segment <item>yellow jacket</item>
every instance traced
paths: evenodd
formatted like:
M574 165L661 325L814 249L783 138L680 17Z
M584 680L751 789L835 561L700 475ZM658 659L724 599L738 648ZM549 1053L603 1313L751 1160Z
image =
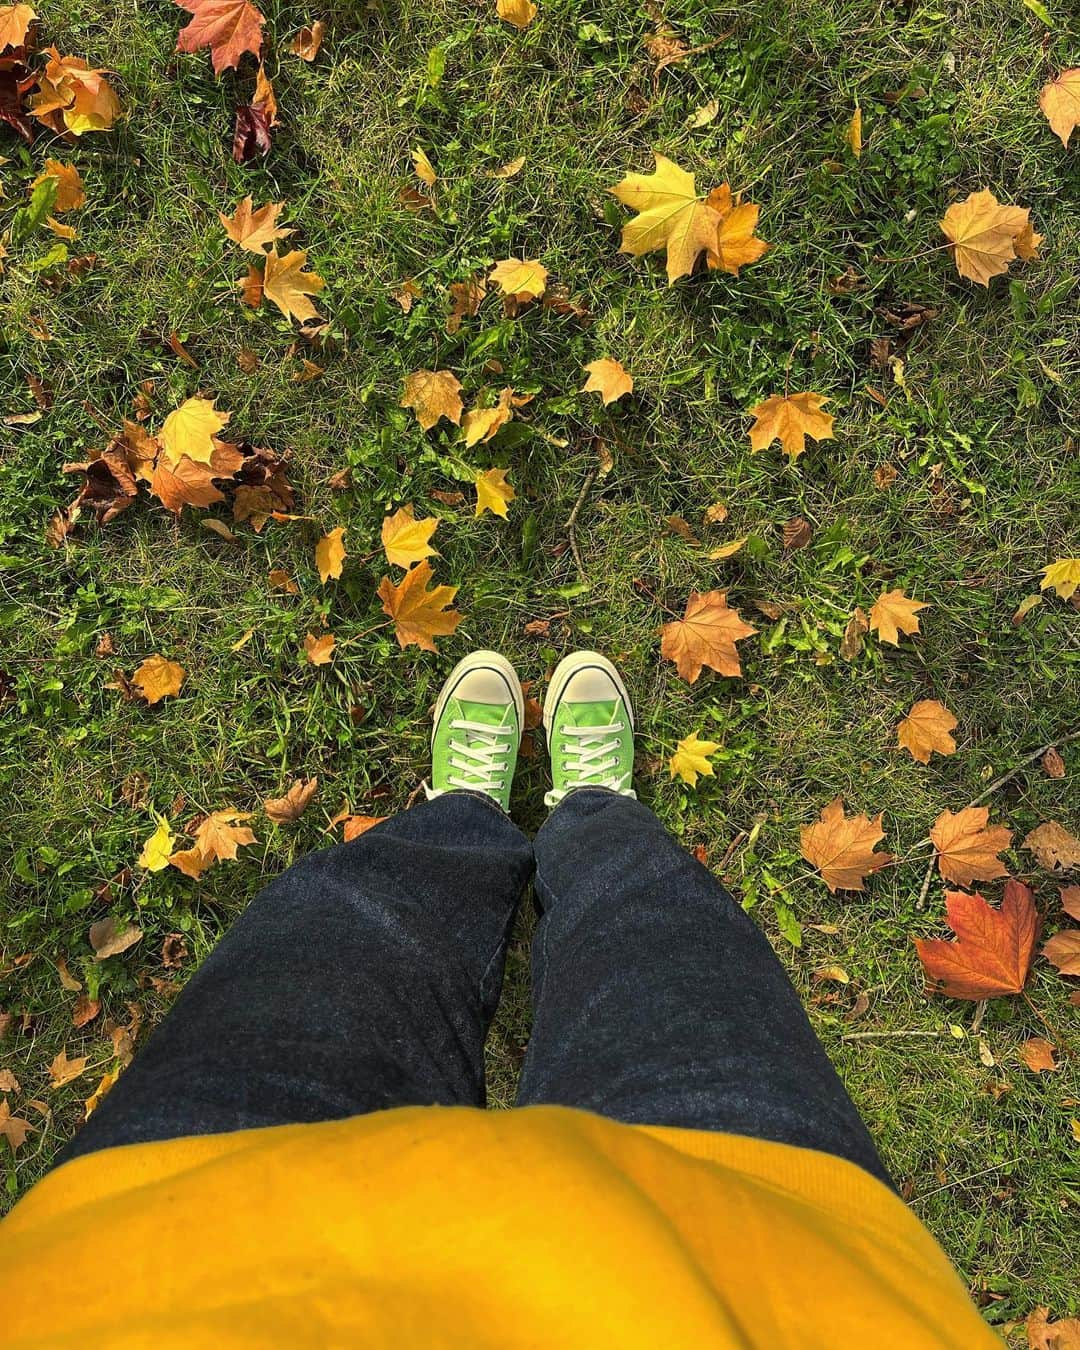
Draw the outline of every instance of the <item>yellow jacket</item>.
M122 1147L74 1160L45 1177L0 1225L0 1343L8 1348L293 1346L553 1348L820 1347L830 1350L1001 1350L936 1243L896 1196L857 1166L815 1151L724 1134L624 1125L567 1108L535 1107L509 1112L430 1107L398 1109L361 1117Z

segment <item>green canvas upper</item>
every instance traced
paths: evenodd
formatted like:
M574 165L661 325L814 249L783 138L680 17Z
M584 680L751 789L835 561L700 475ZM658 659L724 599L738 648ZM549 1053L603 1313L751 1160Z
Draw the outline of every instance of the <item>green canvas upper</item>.
M508 810L513 776L521 733L514 703L500 704L476 702L451 697L446 703L434 728L432 750L431 796L458 789L469 789L490 795L504 810Z
M633 767L633 729L629 712L620 699L593 701L573 701L564 695L557 705L548 733L553 788L545 795L545 803L550 806L557 804L568 792L576 788L592 786L606 787L629 796L635 795L630 785Z

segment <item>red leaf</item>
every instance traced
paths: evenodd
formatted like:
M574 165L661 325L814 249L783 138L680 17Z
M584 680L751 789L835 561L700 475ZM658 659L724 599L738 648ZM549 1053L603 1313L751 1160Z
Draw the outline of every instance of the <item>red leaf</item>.
M271 133L269 120L264 107L252 104L237 107L232 152L234 160L239 163L246 163L258 156L267 156L271 147Z
M214 71L218 76L225 70L237 66L243 54L248 51L258 58L261 51L264 16L249 0L175 0L194 17L178 34L177 51L192 52L210 46Z
M918 953L931 984L928 991L971 1000L1022 992L1033 958L1034 948L1041 926L1030 888L1011 878L1007 883L1000 909L993 909L979 893L946 892L947 922L958 940L914 939Z

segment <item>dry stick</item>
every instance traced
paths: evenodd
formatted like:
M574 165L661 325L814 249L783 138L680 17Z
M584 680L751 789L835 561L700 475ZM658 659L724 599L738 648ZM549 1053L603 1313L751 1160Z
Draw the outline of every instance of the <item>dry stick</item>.
M1019 774L1026 766L1052 749L1056 749L1080 738L1080 728L1033 751L1008 771L993 782L963 809L968 809L977 806ZM918 910L923 910L930 886L937 857L936 851L931 857L916 906ZM919 844L931 841L925 840Z
M912 1037L937 1037L947 1034L940 1030L880 1030L844 1034L840 1039L845 1042L849 1041L885 1038Z
M587 582L587 577L576 535L576 525L579 514L598 473L598 469L595 465L587 473L566 524L566 528L571 551L580 577L583 582Z

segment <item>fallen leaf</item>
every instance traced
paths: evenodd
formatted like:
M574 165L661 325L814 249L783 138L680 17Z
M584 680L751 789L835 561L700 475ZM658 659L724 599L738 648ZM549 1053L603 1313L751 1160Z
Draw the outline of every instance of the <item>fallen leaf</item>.
M691 787L695 787L699 776L714 776L713 767L708 758L720 748L720 744L699 739L695 732L679 741L675 751L668 761L669 774L671 778L679 777Z
M842 797L838 796L821 811L819 820L801 828L800 843L802 857L818 869L830 892L841 890L863 891L865 878L892 862L893 854L875 851L877 843L885 837L881 824L883 812L872 820L865 814L845 817Z
M969 888L977 880L992 880L1008 874L997 855L1011 845L1012 833L1006 826L988 826L989 808L979 806L964 808L955 814L948 810L943 811L928 832L937 852L938 867L942 878Z
M110 129L121 113L120 103L101 69L93 69L81 58L61 55L54 46L45 50L49 61L38 80L39 91L31 101L31 114L60 135L66 130L77 137L91 131Z
M262 807L269 819L278 824L293 823L301 817L310 803L318 788L318 777L313 777L307 780L296 779L282 797L265 799Z
M329 663L332 659L336 641L333 634L329 633L318 636L309 633L305 636L304 643L305 655L309 663L315 666L321 666Z
M143 931L134 923L122 923L111 916L91 924L89 931L89 940L97 960L103 960L122 953L137 943L143 935Z
M1059 887L1060 896L1062 907L1069 916L1080 922L1080 886L1076 885Z
M262 49L264 15L248 0L174 0L178 5L193 15L192 20L179 32L176 51L191 53L208 46L211 51L213 68L216 75L239 65L241 57L247 52L259 58Z
M495 169L487 171L487 177L504 180L514 177L519 173L526 163L526 156L521 155Z
M416 147L412 153L412 160L416 174L426 186L433 187L438 180L438 176L426 152L421 147Z
M908 750L917 762L928 765L933 751L945 756L955 754L956 742L950 733L959 725L957 719L938 700L921 700L914 704L908 714L899 724L897 734L899 747Z
M605 407L633 391L634 385L633 378L619 361L609 358L602 358L586 364L583 368L588 374L588 379L580 392L598 392Z
M84 993L80 993L72 1012L72 1027L78 1030L92 1021L100 1014L100 1000L90 998Z
M231 218L219 212L219 218L229 239L248 251L263 257L267 246L292 234L294 230L279 227L276 223L278 217L284 209L284 203L269 203L257 209L253 210L253 199L249 194L239 202Z
M1021 1057L1028 1068L1035 1073L1056 1071L1060 1067L1053 1056L1055 1048L1052 1043L1040 1037L1032 1037L1025 1041L1020 1049Z
M419 370L407 376L399 406L413 410L422 429L427 432L443 418L455 425L461 425L463 406L460 395L461 384L450 370Z
M499 18L522 30L530 24L537 14L537 6L530 0L496 0L496 13Z
M861 157L863 144L862 135L862 118L861 109L857 103L846 132L845 139L856 160Z
M268 576L268 582L272 589L282 590L289 594L300 594L300 588L284 569L272 569Z
M106 1072L91 1095L84 1102L84 1119L88 1119L117 1080L121 1071L120 1067L118 1066Z
M178 695L187 673L182 666L159 655L155 654L142 662L131 677L131 681L146 702L151 705L158 703L162 698Z
M1066 774L1066 768L1064 760L1056 748L1050 747L1041 758L1040 763L1047 776L1053 779L1063 779Z
M699 129L712 123L719 114L720 107L719 100L714 99L696 108L686 120L687 127L692 130Z
M489 274L488 280L499 288L504 295L520 303L526 302L542 295L547 285L548 270L537 260L506 259L496 263Z
M165 418L159 437L166 459L175 466L183 456L197 463L211 463L217 443L216 437L229 421L230 413L216 410L214 401L191 396Z
M706 593L691 591L683 618L663 625L661 640L661 656L674 662L680 676L690 684L694 684L705 666L723 675L738 676L742 673L736 642L759 631L742 621L737 610L728 606L726 592L713 590Z
M715 524L724 523L729 517L729 509L723 501L716 501L709 506L704 513L704 521L708 524Z
M450 336L459 332L464 317L472 317L477 314L487 290L487 281L486 276L480 275L461 282L451 283L448 289L452 306L451 312L446 321L446 331Z
M899 647L899 632L909 635L920 632L917 612L928 607L928 602L918 602L906 597L902 589L895 589L881 594L870 611L869 629L878 632L879 641Z
M246 275L234 283L235 287L239 290L242 303L251 308L257 308L261 305L264 293L263 284L263 274L254 264L250 264Z
M432 577L432 568L426 559L411 568L396 587L388 576L381 580L377 593L382 602L383 611L394 621L396 635L400 648L415 644L425 651L436 651L434 637L452 634L463 617L460 613L448 608L457 593L457 587L441 585L428 590L427 586Z
M168 865L169 856L174 851L175 839L167 819L156 814L157 827L144 844L137 861L137 865L145 870L154 872L162 870Z
M430 540L441 520L437 516L416 521L413 507L409 504L383 519L381 530L381 540L388 562L406 569L425 558L440 555L430 544Z
M709 551L707 555L710 560L723 560L736 555L748 542L749 536L743 536Z
M1080 975L1080 929L1062 929L1043 945L1042 955L1064 975ZM1080 914L1074 914L1073 917L1080 918Z
M1051 871L1058 869L1067 870L1080 866L1080 841L1056 821L1048 821L1034 828L1023 840L1023 846L1033 852L1041 866Z
M1066 150L1072 132L1080 122L1080 67L1065 70L1053 80L1043 85L1039 97L1039 105L1052 130L1061 140Z
M932 987L927 990L956 998L975 1000L1022 992L1031 964L1040 924L1029 887L1010 878L999 910L989 905L980 893L946 892L946 924L957 936L956 942L939 939L914 939L917 951Z
M1043 569L1043 579L1039 586L1041 591L1051 586L1062 600L1071 600L1080 585L1080 558L1063 558L1047 566Z
M224 495L215 484L213 480L231 478L243 463L243 457L233 447L217 441L210 464L196 462L184 456L171 466L163 454L159 457L152 471L149 490L168 509L179 515L185 506L205 507L224 500Z
M336 527L318 541L315 551L315 559L321 582L324 586L330 579L339 579L342 575L344 559L348 556L344 546L345 527Z
M718 214L719 221L715 240L706 253L707 266L737 276L741 267L759 260L769 248L768 244L755 236L760 208L755 204L734 202L728 183L724 184L710 192L705 204Z
M788 519L783 528L783 546L786 551L797 551L806 547L812 540L812 528L808 521L800 517Z
M17 1094L21 1090L20 1085L13 1072L8 1069L0 1069L0 1093L12 1093ZM0 32L2 32L2 27L0 27Z
M507 387L501 391L497 402L493 407L483 408L475 408L465 413L461 422L462 438L467 448L490 441L505 424L512 420L514 408L528 402L531 396L517 396L511 388Z
M318 20L309 26L305 25L298 32L290 44L289 51L306 62L313 62L316 58L321 47L325 33L325 22Z
M406 278L399 286L391 292L392 297L406 315L410 313L415 300L422 297L424 291L416 283L413 278Z
M23 3L16 3L0 7L0 52L4 52L11 48L17 49L27 45L31 26L38 17L30 5Z
M1049 1311L1048 1306L1038 1306L1032 1310L1025 1323L1028 1350L1080 1350L1080 1318L1076 1319L1071 1318L1052 1322L1048 1321ZM1073 1129L1074 1137L1080 1137L1080 1131Z
M343 828L343 838L346 843L356 839L376 825L388 818L363 815L348 815L342 818Z
M54 1090L73 1080L82 1074L85 1070L88 1060L87 1056L68 1059L65 1048L58 1052L49 1066L50 1088Z
M815 983L829 982L847 985L850 981L850 974L840 965L833 964L819 967L811 971L811 978Z
M4 1097L0 1102L0 1134L9 1141L13 1154L25 1141L27 1133L32 1132L36 1129L26 1120L20 1117L11 1115L8 1100Z
M79 992L83 989L81 982L70 974L65 957L59 957L56 962L56 967L62 988L69 992Z
M475 516L479 517L486 511L490 511L494 514L503 518L508 517L508 506L515 498L515 491L506 478L507 471L499 468L491 468L478 475L475 481L477 496Z
M238 164L246 164L258 158L268 155L272 146L271 119L272 108L254 103L236 106L232 151L232 157Z
M166 935L163 940L161 956L163 966L168 969L179 969L189 954L187 943L183 933L173 932Z
M30 184L29 191L48 179L56 181L56 193L52 209L58 214L82 207L85 203L84 185L75 165L65 164L52 158L46 158L44 169Z
M986 287L992 277L1005 273L1016 256L1014 242L1029 224L1028 209L1002 205L989 190L981 190L950 206L939 225L949 241L958 274Z
M811 392L790 395L774 395L753 407L749 415L757 419L749 432L752 452L764 451L774 440L779 439L784 453L790 456L793 461L805 452L807 435L816 441L833 439L833 416L822 411L823 406L830 398Z
M195 846L208 865L216 861L236 860L238 846L254 844L257 840L252 830L242 823L251 818L251 813L238 812L230 808L223 808L209 814L194 831Z
M302 271L307 262L307 252L294 250L281 257L274 246L266 256L263 278L263 292L266 298L276 305L287 318L295 318L303 322L320 317L308 297L322 291L325 285L324 280L313 272Z

